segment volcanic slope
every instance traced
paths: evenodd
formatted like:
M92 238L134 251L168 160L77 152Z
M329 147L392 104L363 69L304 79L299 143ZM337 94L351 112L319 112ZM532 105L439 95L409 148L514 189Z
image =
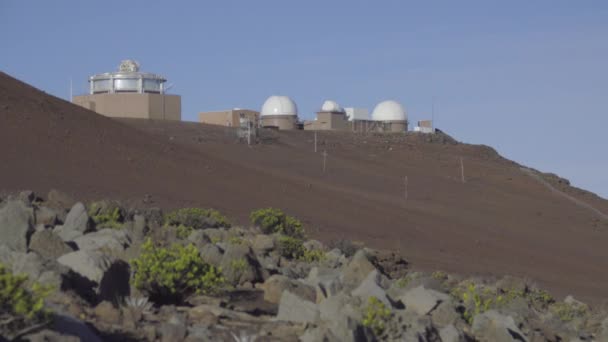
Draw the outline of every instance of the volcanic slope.
M549 189L536 178L521 170L520 165L502 158L489 147L452 143L441 135L433 139L418 135L365 135L342 132L318 132L318 154L313 151L313 132L263 132L264 141L251 147L236 141L233 129L191 123L109 119L46 94L4 74L0 74L0 191L30 189L43 194L54 187L84 199L115 198L137 206L157 206L168 208L186 206L215 207L245 225L249 211L256 208L274 205L303 220L312 236L325 240L343 238L362 241L374 247L398 250L417 268L431 270L440 269L452 272L528 276L559 295L570 293L587 300L608 297L608 224L590 210ZM544 177L559 189L603 212L608 212L608 201L568 186L554 177ZM465 182L461 180L460 157L464 160ZM327 152L325 173L322 150Z

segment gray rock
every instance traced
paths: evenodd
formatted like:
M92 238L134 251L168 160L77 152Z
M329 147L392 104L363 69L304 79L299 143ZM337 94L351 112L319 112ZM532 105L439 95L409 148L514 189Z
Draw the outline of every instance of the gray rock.
M608 341L608 317L606 317L602 322L599 330L598 335L600 341L604 340Z
M187 240L192 243L199 248L206 244L208 244L211 242L207 235L201 230L197 229L196 229L189 235Z
M431 317L434 325L440 328L455 324L462 321L460 313L456 311L456 307L451 298L450 300L444 301L438 304L436 308L430 312Z
M224 276L228 282L237 285L247 282L255 283L261 281L263 278L259 263L248 246L244 244L233 244L231 243L227 245L221 260L220 264Z
M22 337L23 341L36 342L80 342L79 337L62 334L48 329L44 329L35 333L29 334Z
M273 275L267 279L261 287L264 291L264 300L265 300L271 303L279 303L282 297L283 291L288 291L293 294L298 296L303 299L313 302L316 301L315 289L311 286L296 280L291 279L282 275Z
M86 233L91 231L93 228L93 224L88 215L85 207L82 203L78 202L72 208L69 212L64 223L62 227L57 227L55 230L58 235L65 241L71 241L80 236Z
M318 302L335 295L342 290L342 285L340 279L340 273L338 270L330 269L325 268L313 267L310 271L305 281L315 287L317 295L317 300Z
M71 196L67 194L54 189L48 193L47 197L47 201L55 207L60 208L71 208L76 202Z
M365 277L371 272L376 269L372 263L370 262L368 254L365 250L360 250L355 253L352 259L348 264L342 271L341 280L342 284L347 288L352 289L358 286Z
M210 243L208 243L203 245L198 249L202 259L206 262L211 264L215 266L220 266L222 259L223 254L219 247Z
M30 250L36 252L45 258L54 260L65 254L72 252L74 248L72 248L67 244L56 234L49 230L42 230L40 231L36 231L31 237L30 246Z
M259 234L261 235L256 235L253 241L252 246L252 248L256 254L257 253L263 254L275 249L275 240L274 236L270 235L269 235Z
M277 320L304 323L315 323L319 318L319 310L316 304L302 298L288 291L283 291L279 305Z
M17 198L28 205L32 204L36 198L36 196L34 192L30 190L26 190L21 192L20 192Z
M172 342L181 341L185 338L187 331L186 325L182 322L178 320L174 319L170 319L169 322L162 323L160 327L161 342Z
M465 341L464 338L463 334L458 331L454 326L450 324L444 327L439 330L439 335L441 339L442 342L460 342Z
M8 201L4 207L0 211L0 236L3 238L0 244L4 244L16 251L25 252L27 251L28 238L34 231L33 209L27 207L20 201Z
M54 260L46 260L36 253L34 252L27 253L13 252L10 258L10 261L5 263L11 266L13 274L24 274L28 276L28 280L30 283L35 282L45 285L49 285L57 289L60 289L63 283L63 277L68 272L67 268L61 266ZM0 253L4 255L6 253Z
M144 215L141 215L137 214L133 216L133 220L132 233L131 233L133 242L134 241L143 241L145 238L148 232L148 228L147 221Z
M315 327L313 328L306 329L304 334L300 338L300 342L316 342L320 341L329 342L343 342L349 339L340 339L334 335L330 329L326 327Z
M347 259L345 255L338 249L333 249L325 254L325 260L323 260L323 265L330 268L336 268L340 267L346 263Z
M228 232L226 230L222 229L211 228L207 228L202 230L204 233L209 239L211 241L214 243L226 240L228 236Z
M449 295L433 290L424 288L422 285L409 291L403 296L399 298L406 308L406 310L411 311L419 315L426 315L436 308L441 302L449 301L450 299Z
M131 240L126 231L121 229L115 229L108 228L77 237L72 241L77 245L79 250L86 250L91 251L103 249L123 251L131 244Z
M494 310L490 310L475 316L474 318L471 331L476 338L483 341L507 342L518 341L528 341L526 337L515 324L513 318L509 316L505 316Z
M377 270L372 270L368 275L361 283L358 287L351 292L353 296L362 298L366 299L371 297L375 297L387 306L387 308L392 307L391 303L389 299L386 294L385 290L379 285L381 276Z
M35 225L54 226L57 222L58 216L56 211L50 208L42 206L43 207L38 207L35 211Z
M362 330L359 322L363 320L362 312L360 308L361 304L361 299L354 297L350 297L342 292L321 302L318 306L320 314L320 319L329 329L334 337L335 336L341 341L360 341L365 340L361 333Z

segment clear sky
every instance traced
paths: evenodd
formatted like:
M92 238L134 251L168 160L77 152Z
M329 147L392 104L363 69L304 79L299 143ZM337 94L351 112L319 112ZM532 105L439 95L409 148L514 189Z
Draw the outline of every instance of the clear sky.
M197 112L237 107L259 109L268 95L278 94L290 96L298 103L301 118L312 118L324 99L334 99L343 106L365 107L371 110L380 100L395 99L406 107L411 122L430 117L434 97L436 126L465 142L490 145L508 158L543 171L551 171L571 180L573 184L608 197L608 26L608 1L312 1L54 1L0 0L0 69L53 95L68 98L70 77L74 82L75 93L85 93L90 74L115 70L122 59L132 58L141 62L142 70L162 74L174 85L170 92L182 95L182 115L184 120L195 121Z

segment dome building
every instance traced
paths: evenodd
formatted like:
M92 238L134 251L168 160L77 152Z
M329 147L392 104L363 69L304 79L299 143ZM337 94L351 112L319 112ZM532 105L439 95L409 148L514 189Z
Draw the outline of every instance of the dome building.
M320 110L316 114L316 119L313 121L308 121L304 123L304 129L309 130L349 130L351 126L345 111L338 103L332 100L327 100L323 102Z
M262 127L269 127L276 128L280 130L292 130L297 128L298 118L298 109L296 103L290 98L286 96L272 95L264 103L261 110L260 115Z
M392 100L387 100L377 104L372 113L372 120L377 122L381 130L385 132L402 132L407 131L408 125L407 115L405 110L401 104Z

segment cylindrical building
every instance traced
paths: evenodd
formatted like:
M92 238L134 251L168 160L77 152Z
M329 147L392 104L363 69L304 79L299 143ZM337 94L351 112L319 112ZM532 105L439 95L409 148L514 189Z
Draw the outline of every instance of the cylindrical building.
M403 132L407 131L408 125L407 114L401 104L392 100L388 100L379 103L374 109L372 113L372 120L379 122L380 129L385 132Z
M298 116L298 111L296 103L290 98L286 96L282 96L272 95L263 104L260 114L262 126L276 128L280 130L292 130L297 128Z

